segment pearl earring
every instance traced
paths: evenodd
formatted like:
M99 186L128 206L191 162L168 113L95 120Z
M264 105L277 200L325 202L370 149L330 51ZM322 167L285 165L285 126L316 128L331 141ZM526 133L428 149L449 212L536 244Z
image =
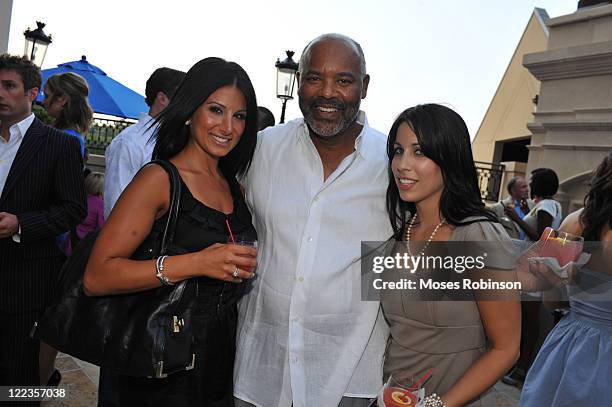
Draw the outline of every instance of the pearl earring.
M190 120L186 120L185 122L185 126L190 126Z

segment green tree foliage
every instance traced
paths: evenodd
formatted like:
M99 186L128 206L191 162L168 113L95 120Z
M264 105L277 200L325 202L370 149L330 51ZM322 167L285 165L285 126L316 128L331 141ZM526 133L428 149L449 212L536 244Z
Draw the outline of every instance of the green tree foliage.
M32 110L36 118L40 120L44 123L50 125L52 125L54 121L54 118L50 116L44 108L40 105L34 104Z

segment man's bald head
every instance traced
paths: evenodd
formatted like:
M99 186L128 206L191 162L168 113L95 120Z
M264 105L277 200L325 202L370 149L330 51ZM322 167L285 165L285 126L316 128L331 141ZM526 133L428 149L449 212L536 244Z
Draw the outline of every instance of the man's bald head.
M343 43L353 49L359 61L359 68L362 78L367 74L365 58L361 45L353 39L345 35L334 33L329 33L318 36L307 44L303 51L299 61L299 73L302 74L308 70L312 50L315 45L328 41L335 41Z
M345 134L350 129L351 135L360 128L357 122L361 100L366 97L368 85L370 79L365 70L365 61L360 45L348 37L338 34L326 34L316 38L306 46L300 60L298 76L298 91L299 105L312 136L328 139Z

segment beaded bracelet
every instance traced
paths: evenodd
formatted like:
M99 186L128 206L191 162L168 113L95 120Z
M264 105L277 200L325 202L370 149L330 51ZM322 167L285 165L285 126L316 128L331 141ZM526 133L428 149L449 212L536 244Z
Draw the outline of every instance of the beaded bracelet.
M427 396L424 400L424 407L445 407L445 406L442 400L436 393L432 393L431 395Z

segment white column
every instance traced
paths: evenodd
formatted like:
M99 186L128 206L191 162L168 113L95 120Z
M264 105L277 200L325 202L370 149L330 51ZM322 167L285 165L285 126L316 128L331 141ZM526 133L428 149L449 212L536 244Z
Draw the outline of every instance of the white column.
M5 54L8 50L8 43L9 39L10 23L12 11L12 6L13 0L0 0L0 54Z

